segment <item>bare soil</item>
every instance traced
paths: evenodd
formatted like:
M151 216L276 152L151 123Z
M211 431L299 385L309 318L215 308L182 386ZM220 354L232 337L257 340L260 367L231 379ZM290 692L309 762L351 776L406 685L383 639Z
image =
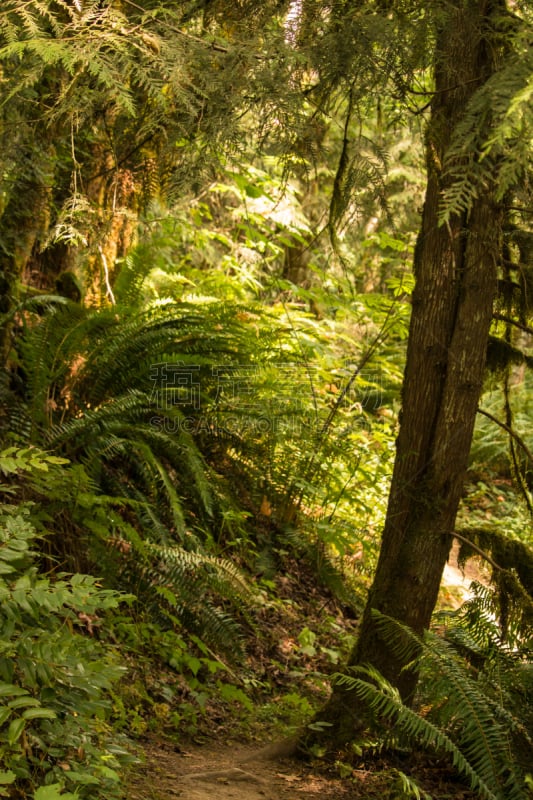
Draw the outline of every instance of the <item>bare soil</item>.
M133 771L128 786L128 800L240 800L353 800L398 800L407 796L403 791L399 777L395 780L391 762L383 761L363 764L341 780L333 766L328 769L322 764L309 764L290 756L292 742L270 744L262 748L217 741L201 746L192 745L186 749L178 748L167 742L154 740L146 742L144 763ZM422 789L438 800L473 800L477 796L463 785L446 767L425 761L418 764L416 779Z
M151 741L145 746L145 763L136 769L130 779L128 797L132 800L172 800L177 797L186 800L301 800L305 798L316 798L322 800L351 800L355 798L382 798L383 784L378 777L365 770L356 771L349 781L323 774L309 765L284 753L292 749L290 741L266 746L262 748L215 742L202 746L192 746L185 750L173 748L169 743Z

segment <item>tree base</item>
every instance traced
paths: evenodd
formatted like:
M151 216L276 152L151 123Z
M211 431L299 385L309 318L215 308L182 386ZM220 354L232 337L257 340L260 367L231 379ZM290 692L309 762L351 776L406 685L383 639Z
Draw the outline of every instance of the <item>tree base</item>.
M368 710L361 706L354 693L344 693L336 690L332 695L326 705L318 713L311 724L302 733L298 741L297 750L303 756L308 757L319 752L321 756L333 755L361 737L371 726L371 721L368 716Z

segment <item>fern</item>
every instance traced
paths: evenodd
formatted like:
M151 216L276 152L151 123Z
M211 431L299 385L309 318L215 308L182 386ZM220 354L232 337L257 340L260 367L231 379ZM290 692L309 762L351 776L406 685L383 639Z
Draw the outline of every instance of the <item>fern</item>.
M500 603L498 590L473 583L471 589L474 596L455 612L442 613L442 618L446 626L446 640L463 656L476 672L477 682L484 693L490 706L496 699L495 716L501 716L510 731L512 739L511 745L514 758L524 771L528 769L533 748L533 717L530 710L533 686L531 680L532 671L531 662L532 650L530 636L531 627L524 628L521 623L519 611L507 617L507 628L503 630L499 619ZM514 623L517 615L519 624Z
M494 184L497 199L501 200L520 185L527 185L527 178L532 166L529 131L533 120L529 100L533 91L531 80L531 57L529 45L530 27L525 19L515 26L515 31L507 30L506 46L509 51L504 65L472 97L463 120L457 128L454 140L446 156L445 173L450 182L444 192L441 211L441 222L447 222L453 214L459 214L469 210L474 199L482 194L488 183ZM508 28L511 23L500 18L499 24Z
M499 796L491 790L451 738L438 727L403 704L398 691L378 672L370 667L358 667L357 672L366 676L369 680L348 675L334 675L336 683L357 694L376 714L392 722L395 728L426 749L444 753L450 756L454 767L469 780L472 788L477 789L482 797L488 800L498 800Z
M511 743L516 732L523 729L515 713L507 708L499 687L492 689L488 674L481 680L473 675L468 664L460 658L452 645L429 632L423 642L406 626L375 611L378 626L392 648L415 658L423 675L427 675L427 685L431 702L435 708L437 724L460 752L461 756L468 764L468 773L459 757L454 755L454 763L486 797L504 800L525 798L524 776L512 752ZM410 710L407 732L411 733L417 729ZM400 727L405 712L401 709L396 709ZM426 742L432 743L428 732ZM434 746L440 747L435 738Z
M201 553L202 542L213 543L228 503L228 494L212 488L221 483L207 459L241 445L238 438L208 424L219 390L212 360L219 370L236 359L240 367L262 356L254 330L250 331L238 317L240 311L230 304L183 304L123 313L96 312L69 304L30 321L17 339L20 367L28 377L24 397L11 397L10 423L17 435L82 465L96 495L94 520L87 515L83 523L91 532L89 551L105 571L108 582L134 590L151 613L169 624L185 625L218 646L239 651L242 636L234 615L250 602L251 594L238 570L228 561ZM199 368L203 404L198 408L194 397L181 397L160 368L187 363ZM74 537L71 530L67 536L55 538L56 554L75 562L81 557L86 538ZM189 432L190 422L204 417L201 433ZM130 560L115 543L124 540L133 553ZM30 431L17 420L21 413L31 424ZM101 515L110 508L109 524ZM275 326L267 317L266 332Z
M527 796L524 769L516 745L524 741L531 743L512 706L508 708L509 697L501 693L501 686L493 687L491 673L474 674L469 664L460 657L452 644L429 632L423 641L406 626L391 618L374 611L378 627L392 649L414 659L422 674L422 686L428 694L424 716L403 705L398 691L372 667L356 667L356 675L337 675L336 680L348 689L354 691L376 714L392 723L392 730L402 734L426 749L447 755L459 773L466 777L479 796L488 800L524 800Z
M124 588L134 589L155 618L160 620L163 625L177 624L209 641L213 647L227 653L234 659L242 657L244 648L242 631L235 620L234 610L239 609L241 613L254 601L254 593L239 570L228 560L198 552L187 551L182 548L145 543L141 552L134 551L130 557L122 559L121 574ZM223 600L228 606L228 611L222 607Z
M497 527L478 527L470 526L462 529L460 559L463 563L474 551L470 544L492 555L493 563L493 581L497 592L493 593L475 585L475 598L465 606L465 615L473 621L475 613L481 611L480 619L482 623L490 611L498 621L500 643L519 648L529 639L533 617L533 553L528 544L512 537Z

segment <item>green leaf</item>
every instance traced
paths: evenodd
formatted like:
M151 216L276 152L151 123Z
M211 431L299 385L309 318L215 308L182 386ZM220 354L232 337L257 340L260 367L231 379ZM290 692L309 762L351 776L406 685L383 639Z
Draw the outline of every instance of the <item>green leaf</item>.
M22 696L8 702L9 708L14 709L32 707L36 707L40 706L39 700L30 696Z
M28 708L22 714L23 719L53 719L57 718L57 714L52 709L44 708Z
M33 460L29 462L31 467L32 467L41 471L48 472L49 468L47 464L45 462L38 460Z
M34 800L76 800L77 795L70 793L63 793L63 788L60 782L46 786L40 786L35 792L33 796Z
M226 684L219 682L217 685L218 690L222 699L231 702L237 702L239 703L249 710L253 710L253 705L250 699L242 689L232 684Z
M0 707L0 726L4 724L4 723L11 715L11 709L6 707L2 707L1 709Z
M250 184L246 184L244 188L246 195L252 198L258 198L264 195L264 191L260 187Z
M67 776L70 782L71 781L81 785L98 785L99 781L98 778L86 771L78 771L73 770L68 772Z
M185 655L184 659L188 667L195 677L198 673L203 663L197 657Z
M25 727L25 720L21 718L18 718L13 720L10 724L8 731L8 742L11 746L16 743L22 734Z
M114 770L104 765L99 765L96 769L97 772L104 777L114 782L120 782L120 775Z
M15 696L29 695L28 691L18 686L11 684L4 683L0 683L0 697Z
M13 545L10 547L3 547L0 551L0 555L3 561L13 561L17 560L21 558L21 554L20 550L16 550L12 547L16 543L12 540L10 544Z
M9 457L1 458L0 465L0 470L6 474L14 473L17 471L18 467L17 461L14 459Z

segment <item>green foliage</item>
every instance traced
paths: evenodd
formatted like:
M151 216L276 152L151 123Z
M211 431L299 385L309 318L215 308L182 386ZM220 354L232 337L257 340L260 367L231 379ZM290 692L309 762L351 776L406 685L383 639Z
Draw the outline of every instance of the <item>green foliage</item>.
M400 770L393 770L392 773L396 778L393 785L393 791L395 790L403 798L412 798L412 800L432 800L431 796L426 792L420 788L415 780Z
M222 661L204 641L193 634L179 634L177 629L155 623L153 615L134 606L132 612L126 615L115 614L108 622L110 637L117 643L129 666L127 678L117 685L113 692L113 728L138 737L150 730L174 738L197 735L209 725L208 714L211 707L219 707L224 697L224 704L237 703L249 709L251 701L243 690L240 669L236 671L226 662Z
M397 404L409 315L410 268L422 194L420 137L413 135L433 89L428 68L444 10L437 7L294 3L292 24L278 1L174 3L84 0L80 3L7 0L0 16L1 159L0 180L0 355L10 374L0 376L0 437L9 447L0 458L10 496L36 505L3 513L11 541L2 561L21 573L7 573L29 665L38 650L56 664L54 646L77 679L74 657L53 626L61 617L65 639L83 623L90 633L108 599L92 578L42 577L15 542L31 540L49 569L96 568L107 584L136 592L142 624L115 621L132 652L153 647L186 681L198 709L207 705L202 675L222 669L208 646L242 659L249 605L258 601L237 564L270 579L289 551L312 561L320 578L346 603L358 604L345 578L368 579L375 565L394 453ZM499 22L507 64L472 100L443 167L450 187L443 195L442 221L467 212L488 181L496 180L498 199L505 202L530 170L531 72L526 13L517 2L515 18ZM406 718L404 730L447 752L478 786L505 781L495 755L492 773L468 742L490 721L466 675L439 656L474 727L449 715L439 727L397 708L398 700L383 686L380 712ZM41 735L40 753L58 733L59 719L45 717L50 708L29 676L3 727L11 759L38 758L30 737ZM106 779L96 744L83 768L57 756L35 800L105 791L90 781ZM98 693L107 691L96 666L87 669L95 691L69 684L73 699L64 727L75 746L83 738L76 727L92 707L104 737L108 708ZM298 636L297 657L340 656L323 648L307 625ZM70 636L87 664L108 663L91 637ZM71 301L15 285L25 279L39 290L60 291L63 275L75 278ZM237 682L217 687L227 702L250 703ZM499 740L482 742L489 759L508 730L492 706ZM122 725L144 730L141 714L124 707ZM417 796L409 777L398 773L398 791ZM42 624L48 639L24 638L23 622L31 633ZM112 307L97 312L78 303L82 300ZM26 298L5 307L6 297L19 291ZM19 472L29 468L32 481L18 486ZM153 717L163 719L169 687ZM180 634L185 627L196 638L194 647ZM10 766L3 779L8 787L17 770ZM173 714L194 717L191 704ZM377 688L366 680L369 699Z
M18 448L13 446L3 450L0 454L0 472L7 476L14 475L27 471L39 471L48 472L50 469L50 465L60 465L69 463L67 459L62 458L45 453L33 447L25 448ZM8 491L7 487L2 487L3 492Z
M105 637L121 643L121 652L136 673L139 668L138 661L149 658L155 670L158 660L188 682L189 697L181 698L164 685L165 702L174 699L166 713L151 696L160 692L155 685L141 705L120 684L113 694L112 721L115 728L139 735L157 720L162 727L171 723L182 732L194 732L198 725L197 715L205 712L205 703L214 694L239 702L249 702L238 686L220 680L210 687L208 678L217 671L232 671L216 658L213 649L227 652L232 659L243 655L243 634L230 610L238 607L242 617L255 596L240 572L230 561L204 553L186 551L176 546L161 546L143 539L120 515L121 499L98 495L96 487L89 483L82 467L67 467L65 459L49 456L34 447L23 450L11 447L0 457L0 469L16 474L18 485L7 487L12 493L31 492L35 502L28 509L28 524L46 532L46 540L55 534L50 516L42 512L37 501L45 497L52 516L56 493L60 498L62 511L71 508L71 517L67 521L67 532L72 536L72 527L78 525L81 531L91 530L100 544L90 550L99 560L102 573L112 584L134 590L141 600L122 620L116 613L105 620ZM85 604L78 624L92 636L102 623L99 613L105 610L105 596L115 597L114 593L99 589L97 605L91 601L92 588L99 585L93 577L74 576L72 582L83 595ZM53 584L40 578L37 585L44 606L53 612L69 601L64 592L66 585L60 572ZM212 646L208 648L200 638L190 634L185 642L175 631L185 628L202 633ZM102 706L108 719L111 707L107 701ZM72 626L63 628L66 639L72 632ZM135 621L140 615L153 621L147 622ZM29 479L21 480L21 473L28 473ZM75 639L71 647L82 649ZM155 683L151 677L146 685ZM153 722L143 719L147 714Z
M239 608L244 614L256 597L240 571L231 561L200 552L190 552L181 548L164 546L148 543L139 551L133 550L123 562L120 573L122 585L136 591L143 600L144 608L163 625L176 624L186 627L190 632L200 634L216 651L228 653L233 660L242 657L244 649L243 634L234 617L235 608Z
M161 536L164 523L182 540L185 535L183 496L195 505L198 518L205 520L212 516L212 493L207 480L208 469L184 422L186 415L201 398L192 395L196 381L182 403L179 387L167 369L198 371L199 377L207 373L206 390L214 384L206 363L206 352L215 352L217 339L221 362L235 349L232 340L235 328L224 309L207 309L203 316L192 306L177 313L177 309L165 309L117 319L114 314L92 313L70 306L29 327L20 341L21 367L27 377L24 402L14 405L12 427L19 436L65 454L72 460L83 462L89 475L105 492L131 499L130 510L152 504L155 514L163 516L156 528ZM28 415L21 425L21 412Z
M141 222L140 241L125 258L115 283L115 296L119 302L131 305L144 305L155 300L169 299L185 301L195 298L241 301L264 299L281 288L276 279L283 270L288 251L305 243L311 233L310 223L298 198L296 186L282 184L276 160L266 159L269 163L267 169L249 165L241 170L222 170L218 181L209 185L199 198L177 203L170 209L154 205Z
M486 684L486 697L497 696L505 707L514 717L517 723L512 729L512 750L514 758L525 772L530 769L530 756L533 745L533 718L530 699L533 687L531 625L523 626L523 610L519 604L506 607L502 615L499 589L490 589L474 582L471 588L472 596L458 611L442 613L442 620L446 627L446 638L461 656L465 658L478 678L481 688Z
M370 432L385 382L390 395L397 390L401 368L383 349L377 376L363 374L355 364L362 342L377 336L373 357L381 347L383 322L391 338L405 338L407 303L389 318L385 300L377 294L364 300L353 294L360 267L343 283L327 273L330 251L312 241L322 212L335 205L340 227L353 217L352 206L357 205L358 230L367 227L373 195L384 195L386 157L382 143L367 129L358 138L332 200L318 196L306 171L316 167L322 140L342 155L345 148L334 131L328 135L326 120L345 87L345 76L332 67L329 46L336 32L343 31L343 49L365 80L376 81L375 59L350 17L343 26L319 16L313 24L324 28L325 40L300 35L297 42L288 42L281 12L271 4L250 4L251 17L233 8L230 25L214 8L198 28L198 8L170 7L85 3L82 10L48 8L43 17L37 4L12 2L3 28L8 117L19 131L16 149L26 144L28 163L22 172L14 147L6 158L5 222L18 218L16 181L55 187L36 240L53 251L59 244L79 249L103 247L118 214L132 213L120 191L127 176L146 215L139 244L126 258L112 288L119 308L97 315L71 305L40 320L23 315L17 365L27 397L10 415L11 428L25 441L37 442L83 465L98 496L99 517L89 523L94 536L131 546L141 529L162 546L181 545L189 550L227 536L229 520L271 509L256 546L259 564L271 563L300 526L307 549L326 579L339 588L342 574L332 560L364 551L364 572L371 570L391 462L392 428L380 423ZM381 229L375 238L366 235L366 259L376 265L381 289L392 279L399 294L413 236L387 236ZM201 415L158 377L150 386L149 368L167 362L201 369ZM308 81L301 64L310 57L321 83L309 104L295 101ZM47 117L39 159L30 147L30 110ZM308 263L312 286L298 286L289 273L292 256ZM387 37L371 16L362 15L366 33L377 47L387 47ZM269 319L247 302L250 295L283 303ZM231 391L231 369L244 365L257 371L238 391ZM354 93L349 134L353 136L368 102ZM395 176L397 190L416 160L412 147L403 147L404 167ZM244 306L198 303L199 297L246 300ZM316 302L327 310L323 324L303 310ZM269 151L256 158L257 133L269 137ZM211 156L224 142L224 163L213 173ZM242 483L250 487L244 510L234 496ZM234 526L241 542L249 540L245 523ZM342 89L330 102L324 90L327 85ZM331 171L320 166L321 176L335 189ZM359 485L368 480L373 488L364 499ZM356 544L353 535L353 500L357 501ZM111 510L112 531L106 532L105 509ZM211 370L229 370L217 382ZM333 344L339 331L345 338L341 347ZM284 542L277 534L291 522ZM325 110L317 115L317 94ZM95 271L91 260L80 271ZM280 363L291 366L280 378ZM146 306L167 299L166 307Z
M299 118L299 104L287 102L291 93L290 66L295 57L285 41L274 3L253 4L253 13L241 16L242 8L235 6L229 18L195 3L127 3L87 0L80 4L8 1L0 18L0 58L2 93L2 166L0 184L0 235L4 259L0 268L5 277L19 278L32 253L41 280L51 289L58 273L77 272L98 303L114 296L108 280L117 250L105 248L110 239L116 244L117 227L127 228L138 213L160 203L191 198L212 181L217 168L241 161L250 131L277 133L282 140L289 126L279 121ZM242 193L251 198L259 196L258 182L252 178L241 184ZM257 102L261 96L285 96L278 109ZM130 239L127 232L117 254L125 256ZM81 264L77 255L89 255L90 264ZM270 52L284 53L286 58L271 58ZM42 268L49 259L52 269Z
M453 182L444 193L441 216L444 223L453 215L467 212L475 198L481 196L489 180L496 180L496 198L500 201L518 190L524 200L520 187L527 186L532 167L531 156L531 125L533 121L530 100L533 90L531 79L532 68L529 41L532 21L530 11L523 9L523 18L507 19L502 15L497 21L502 39L502 46L506 51L506 58L495 73L471 99L465 116L455 133L455 139L447 156L446 171Z
M2 640L0 650L0 745L2 763L6 771L1 775L0 795L13 796L4 787L11 785L19 796L39 798L72 797L120 797L119 767L128 759L126 751L109 726L110 704L107 693L123 672L113 653L88 635L107 611L116 608L123 598L115 592L102 589L94 577L86 575L60 576L55 581L39 573L32 550L37 537L28 508L2 505L0 509L0 585ZM18 453L18 461L34 467L36 462L46 465L47 457L39 459L38 454L26 458ZM13 454L1 459L4 468L12 469Z
M480 670L473 671L469 663L458 654L455 645L429 632L423 641L400 622L376 613L377 623L381 633L395 650L416 661L422 672L422 690L430 707L419 713L403 705L398 692L372 667L356 667L356 675L341 675L337 678L340 684L352 689L381 718L392 721L394 733L404 735L424 748L447 755L457 770L467 778L480 797L492 800L527 797L525 778L526 763L521 761L521 749L517 749L518 740L531 749L532 741L521 721L524 695L531 691L527 679L529 672L520 661L500 646L495 652L485 651L486 658ZM513 696L509 689L515 682L520 688L517 695Z
M444 753L451 756L454 767L468 778L472 787L478 790L481 797L493 800L497 797L472 766L452 740L438 727L403 704L398 691L373 668L358 667L355 672L363 674L364 678L342 675L337 677L338 684L356 692L363 702L375 712L377 716L394 722L395 727L409 739L426 749Z
M225 296L229 287L247 287L238 274L239 248L260 255L261 265L254 274L259 286L267 286L266 268L307 232L305 217L299 215L295 195L291 195L286 220L277 208L280 185L276 178L251 167L246 174L234 173L210 192L209 203L194 205L179 217L168 214L153 226L153 237L142 242L126 261L116 286L117 309L95 312L70 303L39 320L27 319L18 339L18 370L24 374L24 402L13 404L10 429L83 465L102 513L86 523L95 539L111 545L97 554L128 581L135 569L146 570L145 578L137 577L149 592L155 580L141 543L150 529L149 541L171 548L177 543L189 551L217 542L247 542L247 560L255 546L260 571L268 571L285 545L298 544L316 564L320 575L342 595L341 559L354 554L368 576L375 556L377 530L383 518L395 420L375 413L396 394L402 370L388 348L405 338L409 306L403 301L409 284L398 276L390 286L399 299L393 302L379 295L353 297L342 282L311 293L277 277L271 285L290 292L293 298L267 311L251 302L216 302L212 294ZM247 213L231 241L220 224L229 211L216 205L225 194L231 195L230 212ZM250 538L245 519L260 512L276 532ZM335 313L320 321L301 307L311 297L327 308L336 302ZM404 242L381 236L378 247L403 254ZM265 220L252 203L267 202L273 218ZM221 249L228 251L224 269L214 270ZM360 490L361 481L370 487L364 496ZM128 563L123 550L134 547ZM239 496L242 483L247 486L246 497ZM358 520L354 526L353 506L358 507ZM178 280L169 287L164 277ZM180 388L180 375L189 383Z
M262 352L255 346L256 329L249 330L247 313L234 306L191 303L150 308L141 312L123 312L123 317L104 312L91 312L73 304L28 325L19 343L20 365L28 377L24 398L12 398L10 428L20 439L43 445L77 463L56 482L39 480L41 495L59 500L72 476L70 504L63 502L66 536L49 537L56 556L70 563L98 561L107 581L142 594L148 607L169 625L179 620L193 631L207 634L214 645L239 652L240 635L226 607L249 603L252 596L237 569L228 561L208 554L200 548L216 539L216 528L225 524L232 507L217 485L220 480L206 459L223 448L238 445L241 436L226 434L216 419L220 381L212 360L221 371L235 359L252 369ZM264 347L279 327L266 319ZM180 388L179 377L185 375L185 389ZM77 527L82 537L71 535ZM14 459L5 463L15 469Z
M533 551L528 545L493 527L479 528L471 527L463 530L463 540L461 548L460 561L464 562L472 553L474 548L486 554L491 553L493 561L493 572L492 579L496 592L487 594L477 585L475 590L480 593L477 599L483 609L484 600L486 611L490 610L498 620L502 640L512 646L518 646L521 641L530 637L533 618Z
M498 385L491 379L479 410L471 456L472 470L486 476L486 482L495 482L505 488L505 479L511 478L523 501L516 504L516 493L508 499L513 506L512 513L494 515L500 518L495 520L497 526L504 524L514 537L526 540L532 508L531 503L531 492L533 465L532 444L528 423L532 401L530 365L522 351L517 366L507 360L501 365ZM501 507L501 512L507 512L511 508L506 504ZM479 517L479 526L484 525L486 521ZM511 495L509 491L500 491L500 495ZM503 523L502 516L507 516L507 520Z
M510 658L513 653L515 659L530 658L532 649L531 632L531 625L524 610L518 599L516 603L502 607L501 590L497 583L489 588L475 581L471 585L471 597L455 612L450 615L455 626L452 630L452 635L459 635L462 630L476 642L480 655L486 654L497 659L501 651Z

